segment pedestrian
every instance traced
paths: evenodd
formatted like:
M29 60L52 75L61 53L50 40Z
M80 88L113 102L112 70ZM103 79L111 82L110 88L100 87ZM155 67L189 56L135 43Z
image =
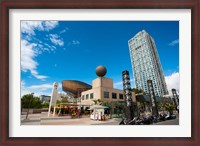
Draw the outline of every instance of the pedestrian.
M81 117L81 113L79 109L77 112L78 119L79 118Z

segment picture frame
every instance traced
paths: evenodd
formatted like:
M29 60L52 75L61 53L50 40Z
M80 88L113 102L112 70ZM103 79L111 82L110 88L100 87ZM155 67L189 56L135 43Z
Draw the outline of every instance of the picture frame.
M16 0L6 0L1 2L1 69L0 73L1 81L1 121L1 145L21 145L23 144L28 145L32 144L37 145L54 145L58 144L63 145L126 145L169 145L192 145L196 146L200 145L199 135L200 127L199 122L200 124L199 116L200 118L199 110L199 74L199 40L200 33L199 28L200 24L199 15L200 14L199 9L199 0L185 0L181 1L175 0L171 1L147 0L129 0L125 1L121 0L112 1L100 0L95 1L89 0L82 1L80 0L75 1L71 0L62 1L64 0L57 1L53 0L46 2L48 1L28 0L30 1ZM189 137L64 137L54 137L50 138L46 137L9 137L9 84L13 83L9 78L9 12L10 9L192 9L192 51L191 69L192 74L191 81L192 113L192 117L191 121L192 125L192 136L188 138Z

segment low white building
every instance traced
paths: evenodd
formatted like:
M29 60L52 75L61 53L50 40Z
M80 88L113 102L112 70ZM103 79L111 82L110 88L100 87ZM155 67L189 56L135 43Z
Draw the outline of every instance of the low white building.
M40 95L40 99L42 103L46 103L44 102L49 103L50 102L51 96L45 95Z

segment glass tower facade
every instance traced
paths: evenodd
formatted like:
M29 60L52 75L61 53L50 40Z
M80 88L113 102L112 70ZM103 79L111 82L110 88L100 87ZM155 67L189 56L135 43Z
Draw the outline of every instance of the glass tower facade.
M148 91L147 80L152 80L153 85L155 94L155 96L162 96L168 94L168 92L160 61L156 47L154 40L145 30L141 30L143 31L138 32L135 36L128 41L129 48L132 66L132 68L135 80L135 84L137 89L141 89L146 93L148 94Z

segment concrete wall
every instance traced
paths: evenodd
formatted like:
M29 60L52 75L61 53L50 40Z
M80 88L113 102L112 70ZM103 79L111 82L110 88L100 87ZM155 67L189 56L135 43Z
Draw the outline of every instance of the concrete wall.
M113 101L124 101L124 98L122 99L119 98L119 94L124 94L124 91L122 90L117 89L113 88L113 83L112 79L101 77L98 78L94 80L93 79L92 85L93 85L91 90L88 90L81 93L81 105L92 105L94 104L93 100L98 99L102 99L100 100L110 102ZM136 93L132 92L132 98L133 102L136 102L136 99L135 94ZM104 98L104 91L109 92L109 98ZM112 93L116 93L117 97L118 98L114 99L112 97ZM93 93L93 99L90 98L90 93ZM88 93L88 98L86 101L86 96ZM82 96L84 96L84 100L82 100Z
M100 77L92 81L92 88L102 87L113 88L113 80L108 78L102 77Z
M29 109L29 114L39 113L43 112L47 112L48 110L48 108L43 108L39 109ZM24 108L22 109L22 113L23 115L27 114L28 109Z

